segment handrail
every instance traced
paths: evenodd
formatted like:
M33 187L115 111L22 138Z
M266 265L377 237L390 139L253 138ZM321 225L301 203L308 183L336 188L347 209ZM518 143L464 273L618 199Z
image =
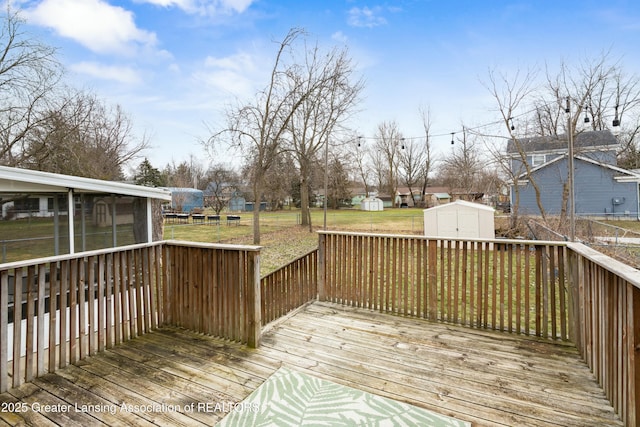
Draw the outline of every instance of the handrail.
M161 263L159 254L162 243L152 243L79 253L0 265L0 340L0 391L7 391L11 377L11 386L15 387L47 372L51 372L134 337L148 332L158 326L158 296L162 288L160 271Z
M433 240L443 240L455 242L470 242L470 241L482 243L525 244L552 245L555 246L567 246L570 242L560 241L548 241L536 240L514 239L505 239L499 238L495 239L483 238L472 238L474 239L456 237L458 238L449 237L445 238L438 236L415 235L407 234L375 233L352 232L346 231L319 230L316 232L320 235L362 236L364 235L372 237L395 238L430 241Z
M569 339L567 300L567 285L564 263L566 247L564 243L517 240L489 239L447 239L422 236L333 232L322 231L320 235L320 270L319 299L375 309L384 312L456 323L467 326L505 331L565 340Z
M477 328L496 329L507 332L573 341L614 407L627 427L640 425L640 282L640 271L579 243L492 239L454 239L419 236L320 231L318 299L407 316L419 317Z
M590 247L580 243L568 243L567 245L571 250L608 271L613 273L622 278L635 287L640 289L640 270L639 270L600 252L595 250Z
M318 255L318 249L316 248L297 258L288 264L261 278L262 324L264 325L280 317L310 301L316 299L317 295Z
M117 344L148 332L164 324L178 325L255 346L259 344L261 320L259 265L260 246L232 245L169 241L161 241L92 251L0 264L0 386L0 393L63 367Z
M586 363L591 369L610 402L627 426L640 425L640 333L640 271L600 253L580 243L573 243L568 246L570 250L569 262L573 285L573 303L571 309L575 313L573 340Z
M640 272L579 243L491 239L448 239L419 236L320 231L318 248L260 280L260 246L166 241L0 264L0 330L13 334L0 333L0 392L147 332L163 324L178 325L255 346L259 345L261 325L318 296L319 299L391 313L502 331L574 342L624 423L630 426L638 424L640 403Z
M6 263L0 263L0 269L6 269L21 268L41 264L54 262L67 261L79 257L83 257L103 255L114 253L114 249L117 251L123 251L132 250L154 246L158 246L162 245L167 241L158 241L150 243L143 243L121 246L114 248L106 248L74 253L72 254L64 254L38 258L34 258L26 260L14 261Z

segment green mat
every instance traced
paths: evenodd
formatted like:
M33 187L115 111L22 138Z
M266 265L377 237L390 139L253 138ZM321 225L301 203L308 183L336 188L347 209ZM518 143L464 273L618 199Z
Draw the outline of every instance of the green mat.
M341 385L288 369L282 368L277 371L222 420L218 425L230 427L247 426L350 426L471 426L470 423L434 413L424 409Z

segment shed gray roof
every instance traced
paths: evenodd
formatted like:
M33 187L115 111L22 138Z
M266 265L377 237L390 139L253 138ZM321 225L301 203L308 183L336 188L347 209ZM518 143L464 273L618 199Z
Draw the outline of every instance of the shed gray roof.
M112 194L157 199L171 201L171 192L166 189L149 187L117 182L65 175L10 167L0 166L0 194L28 194L65 193L71 188L75 193L94 194Z
M518 138L517 141L526 153L530 153L556 151L564 151L568 150L568 139L566 134L561 135L525 138ZM592 131L578 133L574 139L574 147L576 150L583 149L601 150L602 149L614 149L618 142L615 136L608 130ZM517 153L518 149L514 141L510 139L507 144L507 153Z

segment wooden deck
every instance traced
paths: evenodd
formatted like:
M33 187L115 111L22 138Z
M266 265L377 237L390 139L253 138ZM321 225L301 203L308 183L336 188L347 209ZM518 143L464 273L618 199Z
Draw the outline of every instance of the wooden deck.
M32 425L214 425L235 402L240 402L282 365L322 378L409 403L469 421L478 426L617 426L622 424L575 348L569 344L443 324L316 302L272 324L262 337L262 344L258 349L173 328L165 328L138 338L58 371L44 376L1 395L0 426L25 424ZM15 412L17 408L27 409L24 413Z

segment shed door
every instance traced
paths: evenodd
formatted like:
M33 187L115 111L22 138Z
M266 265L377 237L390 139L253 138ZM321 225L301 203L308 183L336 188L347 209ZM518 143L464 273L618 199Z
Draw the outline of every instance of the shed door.
M457 221L455 213L449 212L445 210L438 210L437 213L437 222L438 226L437 235L444 237L449 237L454 238L458 236L458 228Z
M444 237L459 238L478 238L478 212L461 210L457 210L456 212L446 211L437 211L437 218L439 230L439 235Z
M478 238L478 213L473 211L469 211L459 210L457 215L458 227L458 232L457 237L462 238Z

